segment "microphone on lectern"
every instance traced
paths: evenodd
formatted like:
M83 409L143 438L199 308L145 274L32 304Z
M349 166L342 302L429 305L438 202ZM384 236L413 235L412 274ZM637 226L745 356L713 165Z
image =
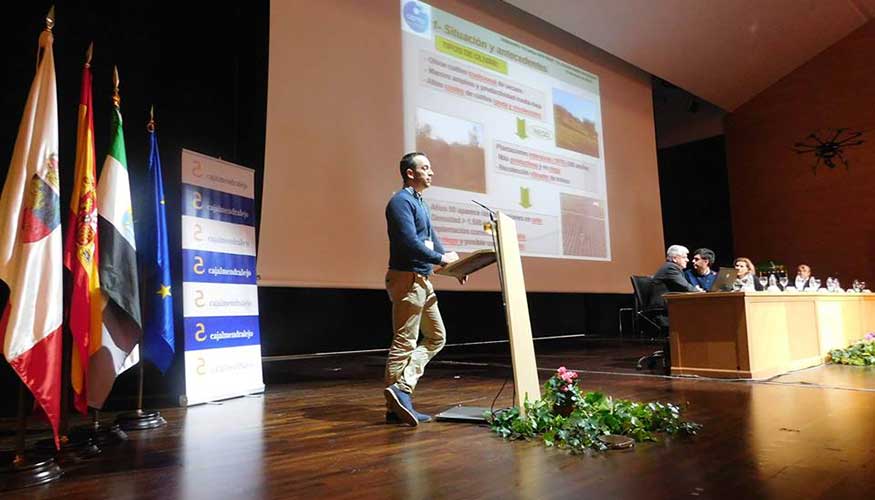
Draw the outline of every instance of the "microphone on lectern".
M474 203L488 211L488 212L490 214L490 218L493 222L495 220L495 216L496 212L485 205L475 200L470 200Z

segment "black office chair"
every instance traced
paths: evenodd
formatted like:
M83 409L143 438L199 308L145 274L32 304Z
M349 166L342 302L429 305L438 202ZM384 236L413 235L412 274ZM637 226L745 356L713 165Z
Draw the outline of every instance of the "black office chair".
M655 329L658 334L662 334L664 326L660 318L667 316L667 309L662 305L654 304L652 296L654 289L654 283L652 278L648 276L631 276L631 281L634 293L634 305L633 328L641 336L645 328L650 328Z
M635 310L633 328L642 336L645 329L655 329L656 336L664 339L668 338L667 308L653 300L653 294L661 292L655 284L652 278L648 276L631 276L631 281L634 293L634 304ZM645 365L652 370L660 361L666 370L670 369L666 350L662 349L642 357L637 361L636 368L641 370Z

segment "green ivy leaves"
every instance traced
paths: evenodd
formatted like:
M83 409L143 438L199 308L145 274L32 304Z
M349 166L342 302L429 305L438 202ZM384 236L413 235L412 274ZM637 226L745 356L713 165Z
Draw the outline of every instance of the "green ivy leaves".
M857 366L864 366L875 365L875 340L871 339L872 334L868 334L866 338L855 343L845 349L837 349L831 350L828 354L832 363Z
M569 450L573 453L580 453L587 449L603 450L608 447L599 440L599 436L611 434L628 436L638 442L653 441L656 433L693 435L702 427L698 424L681 419L681 409L674 404L655 402L643 403L613 398L598 392L580 393L576 384L571 389L559 390L566 383L554 376L545 385L545 393L542 399L533 403L525 401L526 417L522 418L518 407L487 415L491 429L504 439L513 440L541 438L547 446L555 446ZM560 410L570 403L574 408L565 416Z

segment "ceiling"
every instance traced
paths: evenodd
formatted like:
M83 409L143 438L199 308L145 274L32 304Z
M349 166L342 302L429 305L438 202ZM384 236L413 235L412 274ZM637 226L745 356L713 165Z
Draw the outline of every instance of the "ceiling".
M875 0L504 0L658 77L684 89L728 111L734 110L819 53L875 17Z

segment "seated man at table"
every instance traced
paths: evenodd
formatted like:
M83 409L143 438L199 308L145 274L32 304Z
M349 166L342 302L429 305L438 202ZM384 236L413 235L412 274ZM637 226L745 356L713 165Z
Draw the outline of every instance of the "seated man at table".
M809 287L810 283L811 273L811 268L806 264L800 264L797 269L797 274L794 283L794 285L797 290L801 291Z
M701 248L693 252L692 263L692 269L688 269L684 271L684 276L688 282L702 290L706 291L710 290L712 285L718 276L717 272L712 270L711 266L716 259L716 255L712 250L705 248Z
M680 245L671 245L666 252L666 260L651 278L652 284L649 300L649 306L663 308L660 312L652 317L654 321L659 327L662 333L667 339L669 324L664 295L669 292L695 292L701 290L688 282L684 276L684 271L688 263L689 250L685 247ZM663 367L668 371L671 364L669 357L669 348L664 348L656 351L652 354L639 358L637 366L640 369L646 366L654 367L659 360L663 363Z
M656 306L665 307L666 305L663 295L669 292L691 292L702 291L685 279L684 275L684 271L689 261L689 250L685 247L681 245L671 245L666 252L666 260L652 277L653 285L650 298L650 302L652 306ZM667 317L665 323L667 326Z

